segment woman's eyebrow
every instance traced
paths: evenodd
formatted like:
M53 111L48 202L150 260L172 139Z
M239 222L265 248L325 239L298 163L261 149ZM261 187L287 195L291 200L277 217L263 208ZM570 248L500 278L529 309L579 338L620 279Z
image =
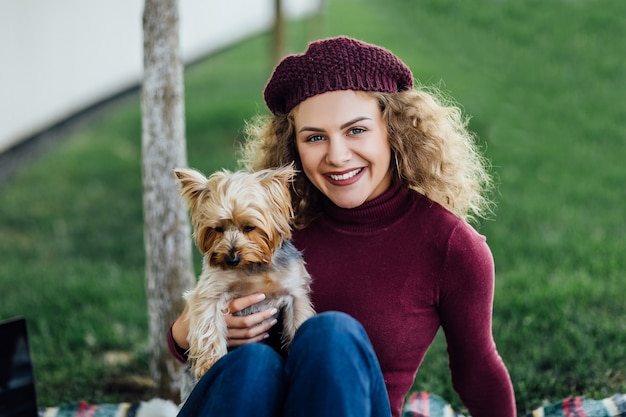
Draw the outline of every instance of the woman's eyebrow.
M340 128L343 129L351 125L363 120L371 120L371 118L363 116L359 116L361 117L357 117L341 125Z
M349 126L363 120L371 120L371 118L364 116L359 116L345 123L340 126L340 129L344 129ZM324 129L313 127L304 126L298 130L299 133L305 131L319 132L323 132L325 130Z
M298 130L298 133L300 133L304 131L321 132L325 131L324 130L320 128L310 127L305 126Z

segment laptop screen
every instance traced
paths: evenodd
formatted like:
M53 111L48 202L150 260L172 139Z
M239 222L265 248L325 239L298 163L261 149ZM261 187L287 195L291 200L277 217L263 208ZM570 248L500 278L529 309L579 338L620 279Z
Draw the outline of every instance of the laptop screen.
M37 417L38 414L33 372L28 341L26 320L21 317L0 322L0 417Z

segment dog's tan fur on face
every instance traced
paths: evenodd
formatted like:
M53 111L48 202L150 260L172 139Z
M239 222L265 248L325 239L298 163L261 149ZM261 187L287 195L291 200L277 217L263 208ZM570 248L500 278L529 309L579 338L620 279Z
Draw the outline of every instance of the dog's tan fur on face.
M181 185L181 195L187 202L190 209L196 245L204 256L203 271L195 288L184 295L189 305L190 337L189 362L196 376L200 378L218 359L227 353L227 331L224 314L228 311L228 304L232 299L258 292L266 294L266 301L260 308L274 306L283 312L283 346L288 347L298 327L315 313L308 298L310 279L300 254L290 242L291 233L290 222L293 215L289 191L289 185L295 173L291 167L259 171L255 173L219 171L207 178L198 171L187 169L176 169L175 173Z

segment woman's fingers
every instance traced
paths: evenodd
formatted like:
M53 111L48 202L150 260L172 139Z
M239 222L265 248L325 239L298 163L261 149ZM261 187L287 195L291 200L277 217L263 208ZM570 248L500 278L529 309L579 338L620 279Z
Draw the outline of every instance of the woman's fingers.
M271 319L262 321L261 323L252 327L238 328L228 328L228 345L231 347L239 346L245 344L261 341L268 337L268 332L271 327L276 324L277 320L270 315ZM265 312L260 312L259 314L265 314Z
M233 300L229 304L228 309L230 310L226 315L226 322L228 330L227 334L229 347L234 347L249 343L260 341L268 337L268 331L277 321L276 316L278 312L276 308L269 308L263 311L246 316L235 316L233 314L261 301L265 299L265 294L254 294Z
M261 293L257 293L234 299L229 303L228 308L230 313L234 313L243 310L248 307L262 301L266 298L265 294Z

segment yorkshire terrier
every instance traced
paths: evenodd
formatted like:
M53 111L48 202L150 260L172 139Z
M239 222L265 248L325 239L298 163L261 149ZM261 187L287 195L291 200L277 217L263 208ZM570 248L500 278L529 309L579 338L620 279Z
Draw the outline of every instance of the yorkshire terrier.
M219 171L207 178L199 172L191 169L174 169L181 187L181 195L188 204L194 231L195 243L204 256L202 271L195 288L183 294L189 306L189 349L188 354L190 369L198 379L227 353L227 329L225 316L231 313L228 306L231 300L257 292L266 294L266 300L233 314L245 316L274 306L282 316L281 346L288 349L298 327L307 319L315 314L309 298L310 278L300 252L292 245L290 223L293 216L289 188L295 174L292 166L278 169L267 169L252 173Z

